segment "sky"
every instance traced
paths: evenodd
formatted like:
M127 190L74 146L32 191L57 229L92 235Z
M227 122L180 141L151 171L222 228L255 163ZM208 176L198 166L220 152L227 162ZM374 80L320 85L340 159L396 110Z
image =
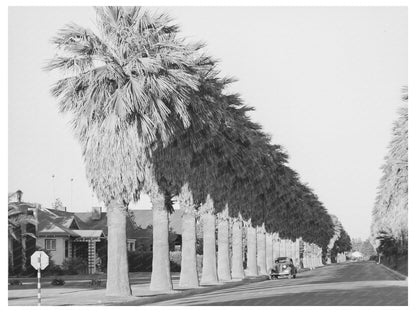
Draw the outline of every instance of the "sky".
M181 25L183 35L191 40L205 42L207 52L221 61L220 68L223 75L238 78L229 91L240 93L245 104L256 108L251 115L272 137L273 143L282 145L289 154L289 164L316 193L329 212L337 216L351 237L367 238L370 234L371 214L381 173L380 169L390 140L392 124L397 117L396 113L401 104L401 87L407 84L408 67L407 36L407 9L402 7L165 7L156 10L167 12ZM93 28L95 17L93 9L86 7L10 7L9 11L8 158L8 192L23 190L23 200L50 207L55 198L60 198L69 211L87 211L98 203L87 183L80 147L72 134L68 116L59 113L56 100L49 94L50 87L60 76L42 71L42 65L55 54L50 40L63 25L70 22ZM146 209L151 207L146 196L133 208Z

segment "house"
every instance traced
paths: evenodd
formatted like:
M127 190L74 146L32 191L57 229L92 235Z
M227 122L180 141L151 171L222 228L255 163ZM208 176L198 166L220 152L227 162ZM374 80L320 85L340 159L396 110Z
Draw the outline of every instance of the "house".
M31 248L29 258L34 248L37 246L47 251L56 265L62 265L66 259L75 258L80 258L86 260L88 264L88 273L92 274L106 267L107 257L107 238L108 234L107 221L107 213L102 211L101 207L92 207L89 212L68 212L65 207L61 207L53 209L49 208L44 208L39 205L17 202L16 204L20 205L22 209L26 209L27 213L33 215L37 221L32 233L36 233L36 241ZM152 220L153 218L151 210L130 210L130 216L127 220L126 226L127 242L127 247L128 251L152 251ZM170 217L170 235L173 246L176 250L180 250L181 242L181 211L176 211Z
M97 265L97 255L101 262L101 267L106 267L107 251L107 239L108 233L106 213L101 211L101 207L93 207L91 212L70 212L53 209L39 209L37 215L39 221L37 235L37 245L43 248L49 252L55 264L60 265L68 258L80 258L88 260L88 273L92 274L101 269ZM126 224L127 244L128 251L133 251L137 250L148 251L152 250L152 210L132 210ZM181 217L179 213L173 213L171 220L171 231L175 236L175 243L180 242L178 232L180 232Z

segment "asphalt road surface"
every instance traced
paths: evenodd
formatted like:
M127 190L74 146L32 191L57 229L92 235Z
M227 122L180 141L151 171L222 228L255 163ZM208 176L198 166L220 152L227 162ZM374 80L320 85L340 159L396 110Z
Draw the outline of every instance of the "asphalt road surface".
M353 262L327 266L299 274L296 279L288 279L270 280L248 284L228 289L171 300L154 303L153 305L208 305L231 306L245 305L274 306L278 305L285 306L360 306L365 305L376 306L380 305L387 306L408 306L408 286L407 282L383 267L373 262Z

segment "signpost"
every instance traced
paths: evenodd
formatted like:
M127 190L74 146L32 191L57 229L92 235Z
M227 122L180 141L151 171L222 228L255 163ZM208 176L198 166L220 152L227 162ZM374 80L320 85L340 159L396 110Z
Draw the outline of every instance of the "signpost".
M37 275L38 281L37 285L38 293L38 306L42 305L41 304L41 270L44 270L49 264L49 258L47 254L45 252L41 251L36 251L32 254L31 259L31 265L38 271Z

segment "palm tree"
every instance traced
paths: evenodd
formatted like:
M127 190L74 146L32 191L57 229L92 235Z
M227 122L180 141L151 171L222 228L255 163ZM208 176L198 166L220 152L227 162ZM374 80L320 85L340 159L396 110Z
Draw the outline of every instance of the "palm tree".
M252 228L251 219L247 224L247 265L248 275L251 276L257 276L258 274L257 259L257 237L256 230L253 226Z
M230 235L229 230L230 223L229 225L228 204L223 212L217 213L217 217L218 249L218 261L217 265L218 271L218 279L221 281L231 281L231 273L229 251L230 247L229 240Z
M190 192L188 184L185 184L182 188L179 198L180 207L183 212L182 219L182 243L181 268L179 286L185 288L194 288L199 286L197 267L196 246L196 211L193 199L192 192Z
M272 234L270 233L266 233L266 268L267 272L271 272L270 271L273 266L273 245Z
M382 169L383 174L379 184L377 198L373 210L372 234L373 239L383 233L388 236L393 240L396 241L401 252L407 253L408 229L408 110L407 108L408 94L407 86L403 90L402 100L404 101L404 105L399 108L398 115L398 119L394 122L391 139Z
M245 275L243 265L243 222L241 214L236 218L232 218L232 260L231 275L232 279L243 279Z
M36 225L37 221L34 216L27 213L27 209L20 209L20 202L8 202L8 246L9 258L10 266L13 272L14 261L13 256L13 241L21 242L20 243L22 247L21 260L21 270L24 271L26 270L27 257L26 256L26 238L29 237L36 239L36 236L32 233L26 231L26 224L32 224ZM24 206L27 206L26 202Z
M75 24L66 25L52 41L59 51L46 67L47 71L57 69L65 72L67 76L56 83L51 93L58 98L61 111L71 113L74 132L81 145L88 179L98 198L106 203L109 229L107 295L127 296L131 294L128 279L125 226L128 203L138 200L141 189L147 191L153 200L154 218L154 263L152 277L152 288L172 288L168 277L169 263L165 249L165 242L156 238L156 234L167 237L167 215L164 211L164 196L153 177L152 152L159 144L167 144L176 126L180 124L185 127L190 124L187 109L189 102L189 94L199 86L195 75L196 69L204 65L204 59L196 55L201 45L189 45L177 36L179 29L166 14L152 14L138 7L96 7L98 34Z
M266 275L267 273L266 260L266 232L264 224L261 226L257 226L257 264L260 276L261 275Z
M216 257L216 239L215 235L216 231L216 218L214 212L214 203L210 195L208 194L205 202L201 208L200 211L202 221L203 231L203 267L201 279L201 284L206 285L212 284L216 284L218 281Z

